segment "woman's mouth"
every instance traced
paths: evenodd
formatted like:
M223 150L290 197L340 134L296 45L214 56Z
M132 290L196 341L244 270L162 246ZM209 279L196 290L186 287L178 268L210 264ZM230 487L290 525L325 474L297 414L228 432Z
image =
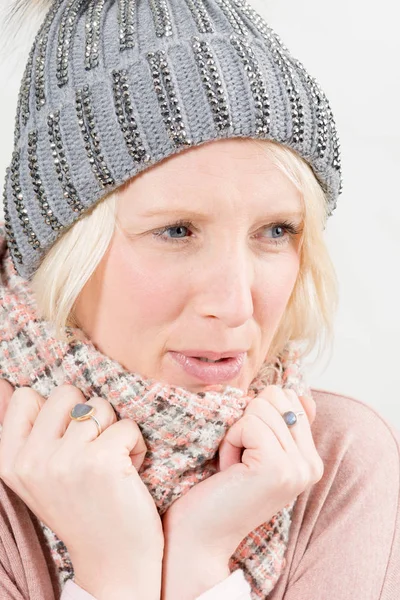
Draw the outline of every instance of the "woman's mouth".
M234 357L221 359L215 362L208 359L197 357L189 357L178 352L169 351L169 353L176 363L177 363L189 374L204 382L209 384L226 382L238 376L243 365L246 353L241 353Z

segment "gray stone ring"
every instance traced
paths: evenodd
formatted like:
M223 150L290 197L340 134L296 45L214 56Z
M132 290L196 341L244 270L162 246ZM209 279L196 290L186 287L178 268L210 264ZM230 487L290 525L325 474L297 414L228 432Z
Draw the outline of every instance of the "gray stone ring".
M284 420L288 427L291 427L297 423L297 416L299 415L303 415L306 413L303 411L294 412L292 411L286 411L282 416Z
M101 426L97 418L93 414L95 411L95 407L83 403L79 403L74 406L70 412L71 419L78 421L83 421L88 419L92 419L96 424L98 431L99 436L102 432Z

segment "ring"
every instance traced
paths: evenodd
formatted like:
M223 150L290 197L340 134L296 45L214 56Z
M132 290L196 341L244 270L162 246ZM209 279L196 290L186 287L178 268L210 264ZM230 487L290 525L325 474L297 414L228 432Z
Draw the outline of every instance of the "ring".
M95 407L87 404L79 403L74 406L70 412L71 419L78 421L83 421L88 419L92 419L96 424L98 431L98 436L102 433L101 425L97 419L93 414L95 411Z
M299 415L303 415L306 413L303 411L294 412L292 411L286 411L282 416L284 420L288 427L291 427L297 423L297 416Z

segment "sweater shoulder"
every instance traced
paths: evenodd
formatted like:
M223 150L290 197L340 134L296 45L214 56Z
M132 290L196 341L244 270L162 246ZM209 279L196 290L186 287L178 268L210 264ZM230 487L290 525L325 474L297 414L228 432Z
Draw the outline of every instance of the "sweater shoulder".
M400 461L400 431L394 424L390 422L371 405L361 400L351 396L316 388L310 388L316 404L316 417L312 427L313 436L318 450L324 454L332 457L332 452L346 456L347 462L352 469L358 469L371 468L371 459L375 462L377 458L388 461L388 466L399 473Z

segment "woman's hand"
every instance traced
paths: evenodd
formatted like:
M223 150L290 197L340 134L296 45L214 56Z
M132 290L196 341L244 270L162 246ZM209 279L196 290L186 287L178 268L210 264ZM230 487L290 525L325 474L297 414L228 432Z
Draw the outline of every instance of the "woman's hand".
M163 522L166 550L164 562L170 573L165 573L166 597L172 597L179 588L178 578L186 575L187 584L199 594L229 575L228 562L243 539L253 530L270 519L286 505L294 501L299 494L320 480L323 474L323 463L315 447L310 426L315 417L315 401L304 398L304 406L294 391L270 385L248 404L242 417L228 431L219 448L219 472L197 484L172 504L163 516ZM296 412L304 409L307 415L300 415L295 425L289 429L281 415L290 410ZM208 577L207 584L193 581L195 577ZM198 567L196 571L189 558L195 554Z
M0 443L0 477L24 502L42 522L52 529L67 546L74 568L76 582L99 600L112 597L125 598L159 598L164 540L161 520L151 495L138 474L147 450L138 425L130 419L118 420L110 403L99 397L92 398L87 404L96 407L96 417L103 428L100 437L95 423L90 419L80 422L71 419L69 412L78 403L86 403L85 397L76 387L66 384L54 389L47 400L29 387L14 389L8 382L0 379L0 410L3 414L3 427ZM158 590L150 590L158 582Z

